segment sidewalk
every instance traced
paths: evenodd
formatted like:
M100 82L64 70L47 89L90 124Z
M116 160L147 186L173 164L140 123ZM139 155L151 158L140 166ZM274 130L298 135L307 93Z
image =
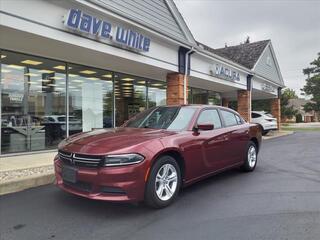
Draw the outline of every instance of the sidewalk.
M54 179L53 168L53 159L57 152L47 152L45 153L35 153L28 155L20 155L1 157L0 160L0 195L20 191L29 188L43 185L53 183Z

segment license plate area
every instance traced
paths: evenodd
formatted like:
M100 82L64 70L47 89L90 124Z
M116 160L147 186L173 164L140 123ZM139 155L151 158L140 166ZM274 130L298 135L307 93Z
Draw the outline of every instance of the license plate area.
M62 168L62 177L63 181L64 181L72 183L76 183L77 181L77 169L73 167L65 165L63 165Z

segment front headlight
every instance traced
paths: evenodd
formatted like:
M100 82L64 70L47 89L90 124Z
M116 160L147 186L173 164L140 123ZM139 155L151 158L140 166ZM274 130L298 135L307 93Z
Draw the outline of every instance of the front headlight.
M145 159L144 158L142 155L138 154L119 154L115 155L109 155L105 156L104 162L104 166L120 166L136 164L141 162Z

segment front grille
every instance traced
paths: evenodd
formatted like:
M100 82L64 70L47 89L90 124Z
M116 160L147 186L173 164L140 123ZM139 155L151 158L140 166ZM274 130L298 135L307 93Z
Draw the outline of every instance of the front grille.
M62 161L65 164L75 166L91 168L96 168L100 167L103 161L103 156L95 156L91 155L77 154L63 151L59 150L59 157Z
M67 187L68 187L78 190L86 192L91 192L92 190L92 184L85 182L79 181L75 183L72 183L67 181L63 181L63 184Z

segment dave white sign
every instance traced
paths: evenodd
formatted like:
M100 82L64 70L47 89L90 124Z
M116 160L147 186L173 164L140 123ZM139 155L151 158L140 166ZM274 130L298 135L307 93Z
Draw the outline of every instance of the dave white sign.
M151 41L148 37L136 31L118 26L113 25L107 21L85 13L78 9L70 9L66 18L65 22L65 26L71 29L91 36L100 39L101 41L105 40L109 40L119 44L126 47L140 51L147 52L149 51Z
M217 77L222 78L227 80L236 81L240 81L240 73L236 71L231 69L228 67L218 64L215 64L211 70L211 74Z

